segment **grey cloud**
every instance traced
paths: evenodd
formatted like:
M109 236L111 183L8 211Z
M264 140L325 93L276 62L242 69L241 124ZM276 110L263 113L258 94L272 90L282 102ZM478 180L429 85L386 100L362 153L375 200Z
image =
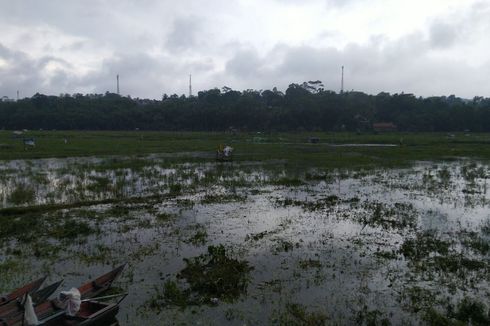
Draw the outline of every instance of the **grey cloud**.
M6 67L0 67L0 88L1 96L5 96L14 97L17 90L21 90L22 94L28 94L32 95L37 87L38 86L43 84L42 79L38 71L40 66L43 66L46 62L50 62L48 58L41 58L37 60L28 57L26 53L19 51L11 50L0 43L0 58L6 61Z
M201 36L199 35L203 25L200 20L196 17L184 17L176 19L174 22L172 30L168 36L164 47L173 51L184 51L195 47L198 43Z
M17 88L25 95L40 91L47 94L115 91L115 74L121 74L121 89L124 94L157 98L163 93L181 93L187 90L188 74L192 72L195 90L227 85L237 89L286 88L290 83L316 79L322 80L329 89L338 90L340 82L340 66L346 65L346 87L373 93L383 90L393 92L405 91L424 95L457 93L462 96L490 95L483 85L488 85L489 64L480 63L471 65L461 52L479 44L478 52L484 54L490 45L487 35L490 31L490 4L486 0L471 6L457 6L458 10L445 16L433 18L417 32L394 39L378 34L364 43L351 43L342 48L328 44L346 44L342 31L330 30L330 25L319 25L316 38L305 39L301 45L281 44L264 44L264 39L259 36L261 26L247 27L255 20L251 9L263 5L272 8L269 4L294 6L319 5L329 9L334 8L344 15L350 9L345 6L362 6L370 2L358 0L275 0L239 3L223 0L210 0L205 5L200 1L161 1L97 0L75 1L54 0L50 1L24 0L19 1L0 1L0 27L7 26L11 32L0 47L0 56L5 64L0 65L0 95L14 96ZM243 27L227 30L226 25L235 23L235 19L242 19ZM33 49L33 54L28 54L26 48ZM46 73L47 66L56 68ZM38 37L47 30L48 36ZM279 26L286 29L291 26Z
M249 49L247 50L239 50L226 64L226 72L236 76L238 76L246 78L252 75L258 75L258 71L260 70L262 62L255 51Z
M488 18L490 14L490 3L483 2L478 2L462 11L454 12L446 16L437 17L430 23L429 30L429 35L430 45L434 48L439 50L466 43L471 43L476 39L478 40L485 39L490 29L490 21Z
M352 4L359 2L363 2L360 0L274 0L277 2L281 4L300 6L306 5L312 3L322 3L326 5L328 7L333 8L337 7L338 8L345 7Z
M343 7L348 6L355 3L360 2L360 0L326 0L327 4L332 7Z
M429 36L431 45L436 48L447 48L453 45L457 38L458 34L455 26L445 23L435 23L430 27Z
M180 94L187 89L188 74L193 71L199 72L201 76L206 76L214 67L213 62L209 60L186 62L181 62L176 58L172 56L152 56L142 52L128 54L126 53L118 53L111 57L104 59L101 69L93 72L81 77L73 82L80 89L90 89L94 92L98 93L102 93L106 91L115 92L116 87L115 80L116 75L120 74L120 87L122 95L129 95L141 97L158 98L164 93L176 93Z
M152 56L143 52L129 53L117 53L112 56L103 59L100 69L95 70L83 75L74 75L68 71L73 66L64 59L53 56L44 56L37 58L32 58L23 52L11 50L0 43L0 58L6 62L6 66L0 68L0 96L15 97L16 90L21 90L21 96L31 96L37 92L47 94L74 93L78 92L103 93L107 91L115 92L115 74L120 74L122 94L142 97L159 98L162 93L180 93L187 88L188 75L190 71L197 71L202 79L215 69L214 61L207 59L182 62L172 56ZM47 75L44 70L51 63L56 63L59 67Z
M250 80L261 88L271 88L273 84L285 89L290 82L300 83L304 81L318 79L323 81L327 89L338 91L340 87L341 66L345 65L345 81L346 89L353 89L375 94L382 91L414 93L423 96L457 94L461 96L472 97L478 94L487 94L485 87L477 82L482 78L482 71L478 68L463 64L456 59L441 59L430 56L430 40L423 37L423 33L415 33L393 41L374 42L365 45L351 44L340 50L333 48L317 48L309 46L292 46L282 45L263 56L252 59L259 62L254 66L265 67L271 62L280 61L270 69L230 69L226 71L233 76L236 85L244 89L252 87L238 81ZM237 61L236 56L228 63ZM485 72L489 72L490 61ZM242 61L246 61L246 57L242 57Z

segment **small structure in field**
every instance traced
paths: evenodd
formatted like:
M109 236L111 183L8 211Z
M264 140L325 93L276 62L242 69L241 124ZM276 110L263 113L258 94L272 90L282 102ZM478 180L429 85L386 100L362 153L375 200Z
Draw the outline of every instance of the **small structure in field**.
M314 144L318 143L320 142L320 138L318 137L309 137L308 142Z
M35 148L36 146L34 138L24 138L23 141L24 146L24 150L27 150L29 148Z
M219 161L232 161L233 157L233 151L234 149L230 146L228 146L220 145L217 150L216 153L216 160Z
M391 132L396 131L398 130L396 125L394 123L390 122L380 122L378 123L373 123L373 130L375 133L384 132Z
M239 132L240 131L236 128L232 126L230 126L227 131L227 133L234 135L237 135Z

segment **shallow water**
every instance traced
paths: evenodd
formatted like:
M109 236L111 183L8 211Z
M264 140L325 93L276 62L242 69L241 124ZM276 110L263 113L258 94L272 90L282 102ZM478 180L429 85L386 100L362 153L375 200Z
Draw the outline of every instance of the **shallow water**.
M378 323L385 318L395 325L420 323L423 311L431 305L440 310L466 296L485 302L489 299L489 252L469 245L469 241L477 239L488 245L490 224L487 166L466 161L447 163L422 162L405 169L354 171L289 170L285 165L248 163L228 165L209 163L170 164L163 157L152 156L134 160L130 158L102 158L16 161L0 163L0 170L5 171L0 181L4 207L52 203L67 203L87 200L122 199L113 203L41 213L40 219L65 219L87 223L95 231L75 237L40 235L39 241L29 241L7 236L3 238L0 270L5 270L12 275L0 282L0 288L6 290L45 272L52 281L64 277L66 288L74 286L123 262L130 264L117 285L130 294L122 304L118 319L122 325L163 324L242 325L283 324L290 303L303 304L307 312L320 312L331 322L341 324L366 323L374 314ZM206 246L224 244L233 257L248 261L252 268L248 289L236 302L180 308L169 306L151 308L144 302L162 291L164 281L173 280L185 286L176 276L185 266L184 258L191 258L206 252ZM422 241L427 234L448 244L449 252L442 253L433 248L416 260L401 250L413 241ZM483 266L471 269L460 265L455 272L434 264L434 257L448 258L457 256L482 262ZM8 200L19 182L31 186L35 193L34 202L15 204ZM435 299L413 298L410 294L419 287L432 294ZM44 255L33 254L35 247L50 243L52 252ZM200 229L207 235L202 243L193 244L190 240ZM297 184L284 178L301 179L303 183ZM128 200L135 197L144 198L136 203Z

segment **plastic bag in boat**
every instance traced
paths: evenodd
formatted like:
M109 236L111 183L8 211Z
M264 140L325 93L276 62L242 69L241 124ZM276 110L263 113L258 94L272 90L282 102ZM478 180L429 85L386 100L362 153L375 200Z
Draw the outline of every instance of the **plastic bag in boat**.
M27 295L26 299L24 303L24 317L26 325L32 326L34 325L38 325L39 322L36 314L34 310L32 299L30 295Z
M64 291L60 292L59 296L58 300L59 298L60 307L63 308L68 316L75 316L79 310L80 309L81 301L81 296L79 290L75 288L73 288L68 291Z

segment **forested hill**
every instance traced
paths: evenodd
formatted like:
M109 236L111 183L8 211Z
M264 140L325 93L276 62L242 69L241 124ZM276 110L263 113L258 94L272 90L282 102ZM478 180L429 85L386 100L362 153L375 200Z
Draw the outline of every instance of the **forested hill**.
M381 93L377 95L369 95L359 92L347 92L340 94L318 88L314 82L299 84L291 84L285 93L274 90L257 91L251 90L240 92L226 88L203 91L194 97L163 96L162 100L135 99L111 93L101 94L50 96L39 94L14 102L4 101L0 103L0 129L117 130L165 130L220 131L227 130L231 127L241 130L280 131L315 130L359 130L363 131L370 130L373 124L381 122L392 122L402 131L490 131L490 98L477 97L471 100L464 100L453 96L422 98L409 94L395 94Z

